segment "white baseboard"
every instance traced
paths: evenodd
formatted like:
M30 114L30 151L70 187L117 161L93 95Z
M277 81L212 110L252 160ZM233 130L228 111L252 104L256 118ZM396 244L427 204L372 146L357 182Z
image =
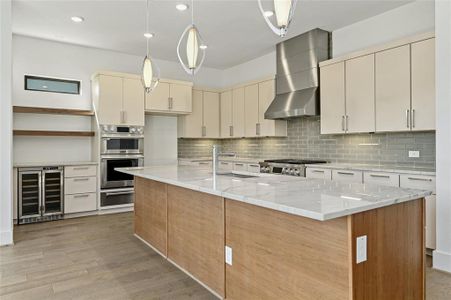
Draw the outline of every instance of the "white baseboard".
M13 232L11 231L3 231L1 232L0 233L0 246L4 246L13 245Z
M438 250L434 250L436 251L433 251L433 268L442 271L446 272L451 273L451 253L443 252Z

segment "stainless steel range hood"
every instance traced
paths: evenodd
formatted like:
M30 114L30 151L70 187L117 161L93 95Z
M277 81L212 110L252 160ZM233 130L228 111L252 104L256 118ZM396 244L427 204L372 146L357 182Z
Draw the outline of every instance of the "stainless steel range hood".
M283 119L295 117L319 115L320 110L319 99L319 72L318 63L322 61L330 58L330 49L329 45L330 33L320 29L315 29L280 43L276 46L277 64L276 87L276 96L265 113L265 119Z

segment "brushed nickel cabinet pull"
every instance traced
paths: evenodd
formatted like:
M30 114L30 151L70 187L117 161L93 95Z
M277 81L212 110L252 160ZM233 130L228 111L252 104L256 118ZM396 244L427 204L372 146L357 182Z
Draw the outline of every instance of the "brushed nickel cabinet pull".
M410 111L408 108L406 111L406 127L409 128L410 128Z
M81 195L74 195L74 198L85 198L89 197L89 194L85 194Z
M325 173L325 171L323 170L312 170L313 173Z
M229 126L229 135L232 136L233 136L233 126Z
M380 178L390 178L390 176L388 175L384 175L374 174L370 174L371 177Z
M345 123L344 125L345 121L345 117L343 114L342 119L342 131L345 131Z
M202 126L202 137L205 137L206 135L206 126Z
M430 178L422 178L412 177L408 177L409 180L423 181L432 182L432 179Z
M337 174L344 175L356 175L354 173L350 172L342 172L338 171Z
M89 169L89 167L73 167L73 170L85 170Z
M345 117L345 130L348 131L349 116L347 114Z
M76 178L73 180L78 182L79 181L89 181L89 178Z
M415 109L412 109L412 128L415 128Z

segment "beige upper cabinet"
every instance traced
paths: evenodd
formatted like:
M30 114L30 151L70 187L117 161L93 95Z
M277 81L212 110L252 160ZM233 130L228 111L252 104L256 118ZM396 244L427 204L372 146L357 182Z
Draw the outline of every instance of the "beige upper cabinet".
M242 88L232 89L232 137L245 137L245 91L244 87Z
M164 111L169 110L170 105L169 100L169 83L161 82L159 82L155 89L151 92L150 93L146 93L146 110Z
M204 91L203 95L203 136L207 138L220 138L220 98L219 93L216 92Z
M321 114L321 133L326 134L345 133L345 118L346 114L345 107L345 62L339 62L334 64L328 65L321 68L320 71Z
M245 101L245 137L254 137L258 136L259 116L259 89L258 84L255 84L244 87Z
M220 138L219 129L219 123L220 115L219 108L220 104L219 97L219 93L199 90L193 90L192 103L192 113L178 117L178 136L184 138Z
M122 116L122 77L103 75L102 74L97 77L97 87L92 90L96 91L97 89L98 97L94 103L98 120L100 124L116 125L121 124ZM96 96L94 93L94 99Z
M187 114L192 112L192 83L166 80L160 80L156 88L150 93L146 94L146 103L145 107L147 112L152 113L182 114Z
M230 90L228 91L222 92L220 96L220 136L223 138L228 138L232 137L232 126L233 122L232 117L232 91Z
M275 79L265 81L261 82L258 85L259 90L258 95L258 136L287 136L287 121L283 120L268 120L264 118L264 114L275 97Z
M132 126L132 125L139 126L144 126L145 121L144 118L145 117L144 110L144 94L145 92L142 83L140 79L124 78L123 81L123 123L121 124Z
M100 124L117 125L127 125L144 126L144 89L138 75L117 73L110 72L95 74L92 79L93 91L93 102L96 112L98 120Z
M435 130L435 46L435 38L430 39L411 44L411 66L412 76L411 75L412 84L411 124L412 130L420 131L423 130Z
M374 54L364 56L348 60L345 63L345 92L346 90L345 97L346 105L345 128L347 133L375 132L375 113L374 82Z
M376 53L375 59L376 65L375 75L376 89L375 95L376 111L376 131L382 132L395 131L401 131L410 130L410 91L411 87L410 72L410 45L403 46Z

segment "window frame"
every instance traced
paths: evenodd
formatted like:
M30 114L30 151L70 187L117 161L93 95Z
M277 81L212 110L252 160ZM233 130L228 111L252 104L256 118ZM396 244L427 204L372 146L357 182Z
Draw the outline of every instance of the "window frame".
M39 75L25 74L24 75L24 90L27 91L45 92L50 93L64 94L71 95L81 95L82 91L81 90L81 86L82 82L81 80L62 78L52 77ZM67 92L54 91L41 89L35 89L28 87L28 79L45 80L59 82L72 83L77 85L77 93Z

